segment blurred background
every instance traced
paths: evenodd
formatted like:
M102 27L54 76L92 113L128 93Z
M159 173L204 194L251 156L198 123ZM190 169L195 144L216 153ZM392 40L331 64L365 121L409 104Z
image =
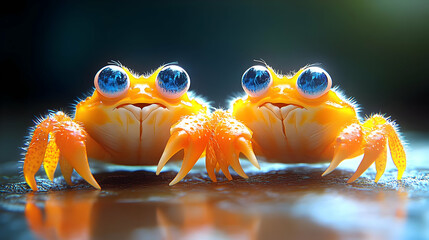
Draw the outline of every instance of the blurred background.
M249 67L255 64L254 59L263 59L274 68L285 73L299 69L307 64L320 63L331 75L335 85L339 86L347 96L352 97L361 105L363 114L386 113L398 122L403 132L429 133L428 117L429 65L429 1L373 1L360 1L161 1L141 1L122 3L110 1L77 3L73 1L57 1L40 3L33 1L12 1L1 8L0 59L2 89L0 105L0 161L19 161L24 138L36 117L43 116L49 110L62 110L73 112L72 104L92 91L94 74L109 61L116 60L139 73L149 72L162 64L177 61L191 76L191 89L213 102L213 107L227 107L227 99L242 92L240 80L242 73Z

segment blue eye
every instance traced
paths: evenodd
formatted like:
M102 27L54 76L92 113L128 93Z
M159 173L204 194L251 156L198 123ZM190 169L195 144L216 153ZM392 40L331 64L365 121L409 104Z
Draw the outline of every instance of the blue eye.
M256 97L260 96L265 93L268 89L272 82L272 78L270 73L266 67L262 66L254 66L245 71L245 72L242 77L242 86L245 91L248 95L252 97Z
M124 70L120 66L109 65L99 70L94 79L94 84L98 92L102 95L109 98L114 98L120 96L128 90L130 83L128 76Z
M317 98L323 95L330 90L331 86L332 86L332 82L331 78L328 73L319 67L309 67L302 72L299 76L296 83L298 91L301 95L307 98L312 99Z
M156 84L158 91L162 93L166 98L174 99L179 97L183 95L189 88L190 84L190 80L189 76L186 71L182 68L176 65L170 65L163 68L158 74L156 80Z

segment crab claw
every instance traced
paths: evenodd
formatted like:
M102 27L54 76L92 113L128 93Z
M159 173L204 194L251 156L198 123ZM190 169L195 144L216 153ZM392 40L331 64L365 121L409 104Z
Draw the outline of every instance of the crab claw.
M329 166L321 176L324 176L330 173L344 160L348 158L351 158L353 154L360 151L363 139L362 127L358 123L354 123L345 128L340 134L337 138L334 147L334 156Z
M228 113L221 110L217 110L210 116L204 113L185 117L173 126L170 131L171 135L169 140L158 164L156 174L158 175L167 162L180 150L184 149L184 157L181 168L176 176L169 184L174 185L185 177L205 151L206 157L206 166L207 172L211 180L216 182L215 171L222 170L223 174L230 180L232 179L228 169L230 165L242 178L248 178L241 166L239 159L240 152L247 157L252 164L259 169L259 164L253 151L251 139L252 133L246 126L235 119Z
M220 167L216 160L218 158L216 157L215 142L210 140L206 149L206 169L208 174L210 178L213 182L217 182L215 172L216 170L216 172L220 170ZM224 173L226 177L231 180L232 178L230 174L229 173L228 169L226 169L226 175L224 170Z
M193 142L187 146L184 150L184 157L181 168L176 176L169 184L170 186L175 184L182 180L189 172L204 152L205 148L204 144L200 142L195 143Z
M37 185L35 179L35 175L39 169L43 161L48 143L49 138L50 124L49 120L45 120L39 123L33 133L33 136L28 146L27 151L25 157L23 169L26 182L30 186L33 191L38 191Z
M43 162L46 174L50 180L53 180L55 170L59 161L65 180L69 185L71 182L71 174L74 169L89 183L98 190L100 187L92 175L89 168L86 150L86 133L80 125L76 123L69 117L62 112L58 112L50 115L36 126L31 140L28 146L24 162L24 176L27 183L34 192L38 190L36 182L34 177Z
M389 123L384 126L384 130L388 137L388 143L390 151L390 154L394 163L398 170L397 179L400 180L406 168L406 156L405 151L397 132L393 124Z
M99 185L94 178L91 172L89 167L86 149L85 140L85 136L83 132L77 133L79 130L75 129L71 130L74 132L70 133L67 126L59 126L58 133L56 137L56 142L58 146L61 150L61 154L74 170L92 186L97 189L101 189ZM77 123L72 122L68 124L76 128Z
M168 141L164 151L158 164L156 174L158 175L167 162L178 152L184 148L184 157L181 168L175 178L171 181L169 185L174 185L184 178L202 155L207 146L209 135L209 130L207 126L208 121L208 117L205 113L201 113L197 115L187 116L171 127L170 131L171 135Z
M227 167L231 166L242 178L248 178L248 177L243 170L239 161L239 156L242 152L256 168L261 169L252 148L251 137L252 139L252 132L243 124L235 119L227 112L220 110L218 110L213 113L211 121L212 121L212 135L206 153L206 167L208 174L212 181L216 181L215 169L220 168L226 177L231 181L232 178Z
M185 131L181 130L172 134L169 139L167 143L164 151L157 166L156 175L159 175L162 169L165 165L176 153L185 148L188 144L188 135Z
M377 173L376 177L375 182L377 182L383 173L386 165L386 138L381 131L375 131L370 133L366 140L367 140L365 145L364 152L364 156L361 162L353 176L346 182L350 183L354 181L364 172L370 167L370 165L376 161L382 163L376 165L379 166L383 165L382 168L377 167Z
M376 172L375 182L378 182L385 170L387 158L387 144L389 147L392 159L398 169L398 180L400 180L406 167L406 159L405 152L393 123L389 121L380 115L373 115L362 124L358 123L351 124L342 131L335 144L334 155L330 165L322 175L322 177L331 172L345 159L355 157L363 153L365 155L353 176L346 182L350 183L354 181L360 176L375 162Z
M53 134L49 134L50 138L50 140L48 144L47 145L44 157L43 164L46 174L51 181L53 181L55 169L56 169L59 160L60 154L59 149L56 143L55 138Z
M375 182L377 182L384 173L386 164L387 144L388 143L392 159L398 170L398 174L397 179L400 180L406 167L406 156L403 146L393 123L384 118L383 116L376 114L366 120L362 126L365 134L364 138L366 143L364 150L364 158L353 176L348 181L348 183L352 182L358 178L371 164L375 162L376 168L376 172Z

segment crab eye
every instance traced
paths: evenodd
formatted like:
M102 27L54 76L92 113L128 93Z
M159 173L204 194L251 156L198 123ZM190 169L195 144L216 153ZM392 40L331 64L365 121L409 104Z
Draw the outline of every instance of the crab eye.
M94 84L98 92L102 95L108 98L114 98L122 95L128 90L130 83L128 76L124 70L118 66L110 65L106 66L99 70L94 79Z
M270 73L266 67L262 66L254 66L245 71L245 72L242 77L242 86L245 91L248 95L252 97L256 97L260 96L266 92L271 84L272 84L272 78Z
M163 68L158 74L156 81L156 86L159 92L161 92L166 98L173 99L177 98L183 95L189 88L190 84L190 80L189 76L185 70L179 66L175 65L170 65Z
M323 95L331 89L332 83L331 77L329 75L326 71L319 67L309 67L302 72L299 76L296 83L298 91L301 95L305 97L310 99L314 99L319 97Z

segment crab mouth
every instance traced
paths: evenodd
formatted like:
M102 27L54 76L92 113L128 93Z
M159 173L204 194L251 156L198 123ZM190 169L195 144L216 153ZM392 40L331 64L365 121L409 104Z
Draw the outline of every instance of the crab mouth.
M290 114L291 113L295 111L293 110L300 109L304 109L304 107L300 106L301 105L282 103L277 103L265 102L267 103L263 103L260 107L263 107L269 110L270 111L281 121L285 120Z
M297 105L293 104L281 103L275 103L267 102L263 104L259 107L265 109L270 112L278 119L280 123L281 129L277 129L281 131L285 139L287 139L286 125L288 125L291 120L296 123L296 121L298 113L301 109L305 109L304 107ZM276 125L271 125L271 127L275 126ZM271 129L275 131L277 130L273 129Z
M141 122L142 122L154 111L160 108L167 109L167 107L161 104L157 103L137 103L129 104L131 103L127 103L117 106L116 109L117 109L121 108L127 110L132 113L137 120Z

